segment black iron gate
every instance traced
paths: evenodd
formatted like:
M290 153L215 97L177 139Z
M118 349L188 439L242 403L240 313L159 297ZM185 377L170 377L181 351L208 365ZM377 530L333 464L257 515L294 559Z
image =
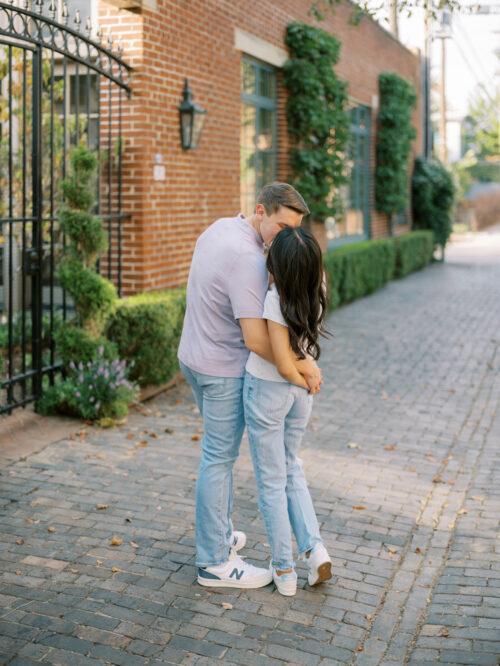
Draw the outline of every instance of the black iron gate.
M75 31L67 26L68 12L66 2L61 6L53 0L45 4L43 0L24 0L24 8L0 1L0 374L0 413L8 413L39 398L45 381L52 383L60 367L52 335L58 323L74 314L73 304L57 281L57 264L66 243L59 227L57 212L62 199L59 184L65 178L70 148L82 142L97 153L99 169L96 185L96 204L94 212L100 216L108 232L109 248L106 256L101 258L100 270L121 289L122 226L125 215L122 209L122 167L124 147L122 135L123 97L128 100L130 93L128 82L130 68L123 62L121 44L114 55L111 37L103 47L100 31L94 34L89 18L81 34L79 10L75 15Z

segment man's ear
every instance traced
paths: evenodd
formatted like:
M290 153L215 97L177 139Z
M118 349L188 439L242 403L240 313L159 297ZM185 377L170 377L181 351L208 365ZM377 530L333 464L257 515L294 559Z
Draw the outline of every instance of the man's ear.
M263 204L256 204L255 211L256 214L260 216L264 216L266 211L265 212L265 208Z

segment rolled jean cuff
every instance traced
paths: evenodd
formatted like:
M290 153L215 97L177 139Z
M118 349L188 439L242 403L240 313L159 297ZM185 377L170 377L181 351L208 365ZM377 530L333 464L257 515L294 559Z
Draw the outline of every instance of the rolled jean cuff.
M312 538L310 543L313 545L310 545L306 548L298 553L298 558L301 559L305 559L305 554L313 549L316 545L321 544L323 544L323 540L319 538Z

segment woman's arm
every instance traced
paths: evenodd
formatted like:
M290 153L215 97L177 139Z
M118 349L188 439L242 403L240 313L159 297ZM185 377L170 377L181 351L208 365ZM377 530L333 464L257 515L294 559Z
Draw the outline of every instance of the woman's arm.
M289 382L307 389L310 389L303 376L299 372L296 367L295 355L290 344L289 332L287 327L270 320L267 323L270 342L276 367L281 376Z

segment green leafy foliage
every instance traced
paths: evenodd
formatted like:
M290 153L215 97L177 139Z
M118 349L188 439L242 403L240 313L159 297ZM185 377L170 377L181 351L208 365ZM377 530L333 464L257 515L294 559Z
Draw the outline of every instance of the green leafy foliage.
M379 239L346 244L326 253L324 257L324 266L328 277L329 295L329 307L332 309L373 292L395 277L400 277L427 264L432 259L433 247L433 236L431 232L412 232L396 238Z
M59 278L62 286L71 294L84 329L97 337L102 331L105 323L114 306L117 297L115 288L113 284L99 275L96 271L86 267L82 262L72 257L61 261L59 268Z
M46 388L37 406L39 412L44 414L63 413L72 415L91 420L106 419L122 419L128 412L128 406L136 396L136 387L127 378L127 371L126 362L115 359L111 361L104 358L104 348L100 347L96 358L86 363L79 362L76 366L72 361L69 366L69 376L65 379L57 381L54 385Z
M432 230L436 244L444 249L452 230L452 211L455 193L455 187L451 173L437 160L428 161L419 157L415 161L412 183L413 229L427 229Z
M404 234L394 239L396 250L396 256L395 277L400 278L405 276L414 271L422 268L428 264L432 259L434 250L434 237L432 232L428 231L415 231L415 232Z
M288 26L285 41L292 57L284 65L284 80L288 93L286 112L288 129L292 142L290 157L293 184L304 197L311 211L311 219L320 222L341 212L342 206L338 190L339 186L346 182L345 169L345 152L349 135L349 115L347 111L347 84L338 79L333 68L339 59L340 43L336 38L324 31L301 23L293 23Z
M185 290L179 289L170 291L146 293L133 296L121 300L109 321L106 332L109 339L116 344L121 358L135 360L130 377L143 386L150 384L159 384L169 381L178 369L177 352L185 309Z
M379 77L379 106L376 145L375 198L377 210L385 213L390 216L406 211L409 201L409 189L408 171L411 142L416 136L415 128L411 125L411 114L416 102L416 94L412 85L400 76L390 72L382 72Z
M68 366L71 362L76 363L81 362L85 363L94 359L97 355L99 347L103 346L103 356L110 361L118 357L118 352L115 344L110 341L103 336L95 337L85 330L77 326L74 321L69 321L61 324L56 330L53 337L55 342L58 353L64 366Z

